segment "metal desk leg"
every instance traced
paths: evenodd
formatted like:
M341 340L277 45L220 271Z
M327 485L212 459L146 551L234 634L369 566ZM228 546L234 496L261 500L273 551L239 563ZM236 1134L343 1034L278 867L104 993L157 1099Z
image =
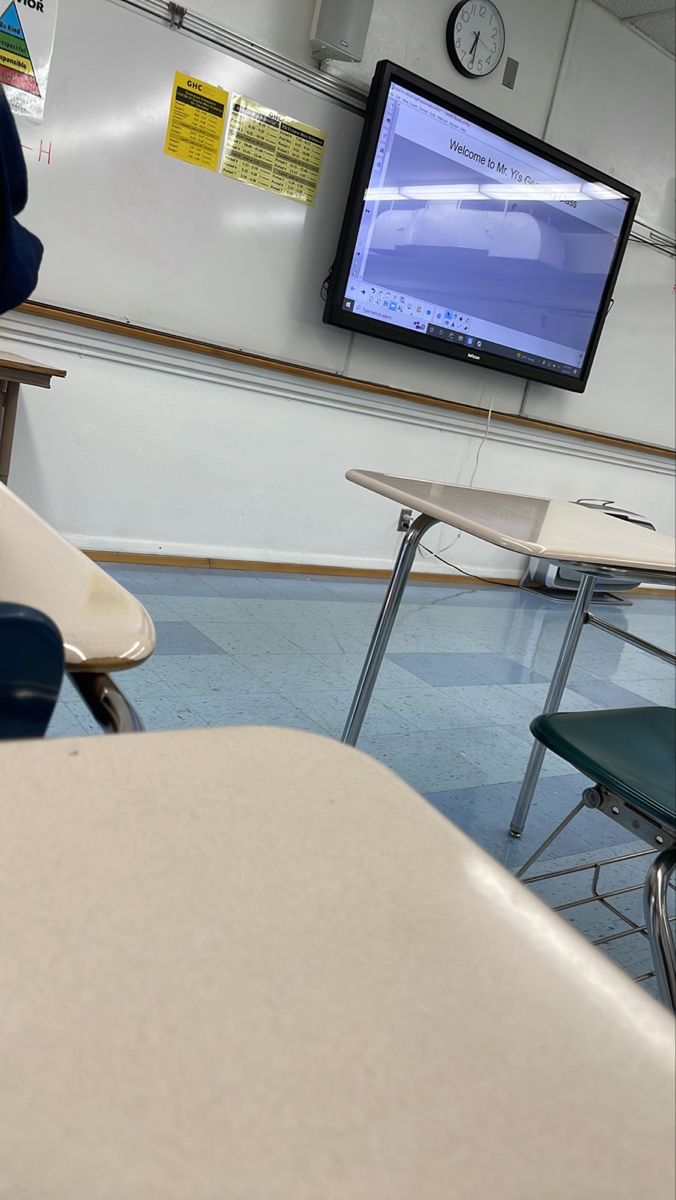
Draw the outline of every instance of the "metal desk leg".
M438 521L434 518L421 513L411 525L403 538L384 601L375 628L353 699L341 740L350 745L356 745L367 710L412 565L422 536Z
M544 714L557 712L560 704L596 581L595 575L584 574L580 582L551 682L544 708ZM512 817L509 832L512 837L521 837L527 818L535 788L538 781L545 752L544 744L534 740L526 771Z
M0 483L7 485L8 480L19 393L19 383L12 381L7 381L6 388L2 402L3 410L2 424L0 428Z
M653 862L647 876L644 894L644 909L647 935L650 943L657 982L662 1001L676 1014L676 951L670 929L667 900L670 878L676 868L676 847L661 852Z

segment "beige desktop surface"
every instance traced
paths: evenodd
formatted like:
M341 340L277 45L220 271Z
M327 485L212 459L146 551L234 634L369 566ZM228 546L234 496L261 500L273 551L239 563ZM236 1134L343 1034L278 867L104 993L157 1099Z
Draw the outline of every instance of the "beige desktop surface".
M445 484L354 469L347 473L347 480L503 548L519 553L561 561L578 562L651 574L669 575L676 573L676 543L673 538L620 520L570 502Z
M392 773L353 749L301 732L244 728L0 744L0 1196L18 1200L518 1200L674 1200L674 1022L668 1014Z
M4 485L0 484L0 600L24 604L44 612L54 620L62 635L66 663L70 669L112 671L135 665L149 656L155 646L155 631L151 618L138 600L64 538Z
M13 353L6 352L0 348L0 378L7 378L21 382L26 381L38 386L50 387L51 377L66 377L67 372L60 368L53 368L31 361Z

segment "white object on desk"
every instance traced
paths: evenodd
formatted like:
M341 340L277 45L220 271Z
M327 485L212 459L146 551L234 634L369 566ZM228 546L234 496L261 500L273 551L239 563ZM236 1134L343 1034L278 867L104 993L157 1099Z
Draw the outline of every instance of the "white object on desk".
M208 1200L245 1196L257 1200L577 1200L673 1200L674 1025L667 1013L393 774L357 752L308 734L279 730L231 729L0 745L0 961L3 978L0 1024L0 1158L5 1195L72 1200Z

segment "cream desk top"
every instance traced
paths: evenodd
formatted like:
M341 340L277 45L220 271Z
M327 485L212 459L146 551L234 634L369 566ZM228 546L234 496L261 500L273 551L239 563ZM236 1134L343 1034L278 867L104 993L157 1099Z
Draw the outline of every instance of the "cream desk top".
M671 577L676 573L676 543L673 538L608 516L571 502L452 485L361 470L349 470L347 480L500 547L522 554L559 561L637 573L648 580L653 575Z
M0 600L28 605L46 613L56 624L62 634L66 665L69 670L114 671L140 663L152 652L155 644L155 630L151 619L139 601L49 525L4 485L0 484Z
M387 769L346 746L299 732L243 728L0 745L0 1062L0 1194L19 1200L235 1200L610 1200L673 1200L674 1028L671 1016Z
M26 383L40 387L49 388L53 377L66 378L67 372L63 369L50 367L26 359L21 356L0 349L0 379L21 383Z

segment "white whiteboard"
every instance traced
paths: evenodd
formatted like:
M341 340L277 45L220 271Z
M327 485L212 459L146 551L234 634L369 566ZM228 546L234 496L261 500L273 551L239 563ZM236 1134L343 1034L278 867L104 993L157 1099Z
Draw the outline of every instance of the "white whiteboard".
M43 239L46 249L36 300L332 370L342 369L349 339L343 331L321 325L321 285L333 258L363 120L332 101L107 0L61 0L44 124L19 121L29 169L30 197L25 223ZM174 74L177 69L258 101L326 132L326 148L316 207L311 208L164 156L163 147Z

